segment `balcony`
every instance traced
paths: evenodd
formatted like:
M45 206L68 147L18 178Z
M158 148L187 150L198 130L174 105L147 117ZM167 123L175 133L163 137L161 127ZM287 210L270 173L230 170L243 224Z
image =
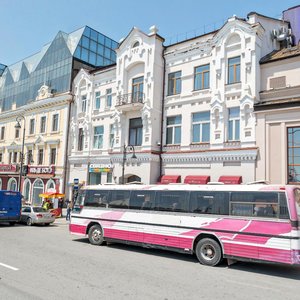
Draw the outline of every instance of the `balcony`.
M140 92L134 92L136 93L132 93L120 95L117 97L117 101L116 106L119 110L126 111L134 111L141 110L143 106L145 96L144 93Z

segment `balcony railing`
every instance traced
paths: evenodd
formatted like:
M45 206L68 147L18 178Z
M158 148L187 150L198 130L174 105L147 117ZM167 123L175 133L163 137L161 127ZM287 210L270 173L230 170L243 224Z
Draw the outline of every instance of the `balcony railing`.
M143 104L144 102L144 93L140 92L134 92L136 93L132 93L120 95L117 98L117 106L119 106L131 104L139 103Z

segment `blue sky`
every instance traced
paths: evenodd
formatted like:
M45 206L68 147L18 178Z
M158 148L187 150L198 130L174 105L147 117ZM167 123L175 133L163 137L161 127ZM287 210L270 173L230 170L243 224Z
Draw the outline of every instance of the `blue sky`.
M275 18L280 18L283 10L300 4L300 0L281 0L263 1L253 0L249 1L225 0L213 0L209 1L193 0L105 0L0 0L0 63L10 65L31 55L41 50L42 46L52 40L59 30L69 33L85 25L89 26L118 41L127 35L133 26L135 26L148 33L149 27L155 24L159 30L159 34L165 38L167 44L176 42L177 40L211 31L221 26L223 22L233 15L244 18L252 11Z

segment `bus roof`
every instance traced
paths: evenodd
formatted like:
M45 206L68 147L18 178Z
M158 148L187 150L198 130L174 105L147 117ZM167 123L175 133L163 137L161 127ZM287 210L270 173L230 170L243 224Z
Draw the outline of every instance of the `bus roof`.
M146 185L142 184L138 185L119 185L115 184L107 185L92 185L86 186L81 188L81 190L178 190L182 190L197 191L201 190L206 191L271 191L269 190L276 191L281 191L285 190L286 186L284 185L268 185L264 184L238 185L195 185L183 184L153 185Z

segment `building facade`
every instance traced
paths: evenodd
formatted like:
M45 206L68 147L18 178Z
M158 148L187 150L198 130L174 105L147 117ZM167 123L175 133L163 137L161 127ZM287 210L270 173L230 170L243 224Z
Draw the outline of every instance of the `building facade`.
M221 176L235 176L244 182L256 181L256 165L258 150L256 143L256 119L253 111L254 103L259 99L260 83L260 58L280 47L279 42L270 38L272 30L288 26L287 22L251 13L246 20L235 17L230 18L220 29L211 33L168 46L163 46L163 38L158 35L154 25L147 35L135 27L120 44L116 51L116 65L94 71L81 70L74 80L74 87L75 100L72 115L70 140L72 145L69 157L71 171L68 184L78 180L83 184L118 183L137 181L145 183L168 182L166 181L182 182L191 177L199 180L205 178L209 181L218 181Z
M40 205L42 201L40 194L48 191L65 192L67 172L67 158L70 110L74 98L70 88L74 77L82 67L86 69L93 69L97 67L109 65L115 62L115 54L114 50L117 46L116 42L100 33L88 27L84 27L69 34L60 31L51 42L43 47L41 51L11 66L0 65L0 126L1 130L0 141L0 183L1 189L15 190L19 188L22 192L25 200L35 205ZM26 166L21 173L21 165Z
M255 112L257 120L257 145L259 148L259 154L257 162L256 175L257 179L265 179L269 182L283 184L300 184L300 80L299 76L300 72L300 48L299 44L293 47L285 48L279 51L275 51L261 60L261 71L262 89L260 95L260 101L255 104Z

